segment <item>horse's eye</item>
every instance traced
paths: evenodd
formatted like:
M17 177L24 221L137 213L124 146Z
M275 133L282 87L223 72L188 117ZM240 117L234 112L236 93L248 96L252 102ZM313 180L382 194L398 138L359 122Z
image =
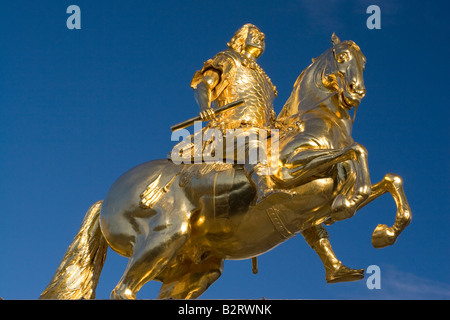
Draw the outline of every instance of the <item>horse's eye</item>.
M348 52L342 52L338 54L336 58L339 63L342 63L349 60L349 56Z

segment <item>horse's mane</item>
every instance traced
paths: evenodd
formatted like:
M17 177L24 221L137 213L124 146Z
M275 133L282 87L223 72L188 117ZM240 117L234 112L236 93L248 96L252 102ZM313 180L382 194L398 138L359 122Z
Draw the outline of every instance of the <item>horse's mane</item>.
M332 75L335 67L328 62L332 48L330 48L316 58L313 58L311 64L301 72L301 73L297 78L293 86L293 91L284 105L277 118L277 121L283 121L291 116L299 113L298 106L299 106L300 98L299 94L304 78L308 76L308 78L311 72L313 77L315 86L320 90L325 90L335 86L336 82ZM334 68L331 71L330 67Z

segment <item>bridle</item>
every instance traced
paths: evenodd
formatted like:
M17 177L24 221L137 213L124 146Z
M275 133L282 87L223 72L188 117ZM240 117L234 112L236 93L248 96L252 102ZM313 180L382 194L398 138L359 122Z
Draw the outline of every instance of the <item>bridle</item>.
M336 72L337 73L341 76L336 76L336 78L338 85L338 90L334 94L338 93L341 94L345 89L344 90L345 87L343 83L342 82L341 78L343 78L343 74L342 76L341 73L338 68L337 63L336 52L335 45L333 42L333 49L332 47L333 54L334 64ZM354 123L356 116L356 115L358 108L359 105L354 107L354 112L352 120L352 124ZM345 43L349 46L351 46L351 44Z

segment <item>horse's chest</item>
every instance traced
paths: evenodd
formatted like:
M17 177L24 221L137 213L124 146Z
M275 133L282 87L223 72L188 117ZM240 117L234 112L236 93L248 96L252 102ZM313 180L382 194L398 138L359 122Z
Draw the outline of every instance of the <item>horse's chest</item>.
M330 145L331 149L335 149L347 147L353 143L353 139L352 139L351 135L345 127L335 126L332 131L330 142Z
M354 142L351 136L351 124L347 123L347 120L339 119L337 117L333 117L328 114L324 114L312 112L304 116L302 120L304 123L304 128L303 134L308 137L309 136L320 148L327 149L334 149L343 148Z

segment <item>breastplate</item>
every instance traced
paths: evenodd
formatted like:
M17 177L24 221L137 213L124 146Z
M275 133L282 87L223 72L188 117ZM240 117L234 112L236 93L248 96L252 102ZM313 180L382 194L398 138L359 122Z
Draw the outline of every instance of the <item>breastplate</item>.
M275 96L274 87L263 70L255 63L244 65L245 60L241 59L240 61L236 61L237 69L233 80L216 99L216 105L219 107L231 102L241 99L245 100L245 105L223 112L217 120L222 126L225 124L226 128L237 128L242 126L263 127L270 126L273 109L273 101Z

